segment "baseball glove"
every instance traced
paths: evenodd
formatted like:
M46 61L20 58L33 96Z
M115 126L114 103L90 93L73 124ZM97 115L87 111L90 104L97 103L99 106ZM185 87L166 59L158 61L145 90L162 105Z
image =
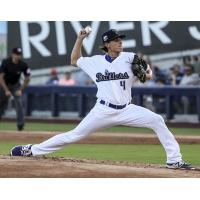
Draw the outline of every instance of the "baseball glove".
M146 77L147 63L142 59L141 59L136 55L135 54L132 64L132 71L135 77L136 76L140 81L140 82L144 83L146 81Z

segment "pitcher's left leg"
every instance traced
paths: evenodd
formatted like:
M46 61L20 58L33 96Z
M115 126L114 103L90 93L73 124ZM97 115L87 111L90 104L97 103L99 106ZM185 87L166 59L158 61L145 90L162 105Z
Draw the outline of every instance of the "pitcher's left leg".
M121 113L120 118L120 123L123 125L137 127L144 127L149 128L154 130L158 137L166 152L167 156L167 163L171 163L178 162L182 160L182 154L181 156L179 145L176 140L172 133L170 132L161 116L145 108L131 104L130 105L126 107L124 112Z
M102 110L100 110L98 105L95 105L94 107L89 113L80 123L77 127L70 131L60 134L57 135L39 144L37 144L33 145L31 149L34 156L42 155L54 152L61 149L65 146L80 140L93 133L101 129L106 128L113 126L115 120L111 117L108 117L107 113Z

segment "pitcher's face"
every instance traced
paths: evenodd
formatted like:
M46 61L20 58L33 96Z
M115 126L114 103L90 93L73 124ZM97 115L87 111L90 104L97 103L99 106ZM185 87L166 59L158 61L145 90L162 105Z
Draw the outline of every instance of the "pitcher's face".
M117 38L113 40L106 44L106 46L108 50L108 52L114 52L119 53L123 51L122 40L121 38Z

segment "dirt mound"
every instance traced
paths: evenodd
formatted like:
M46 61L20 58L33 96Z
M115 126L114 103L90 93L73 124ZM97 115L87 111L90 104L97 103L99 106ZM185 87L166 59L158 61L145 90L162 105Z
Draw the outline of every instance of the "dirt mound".
M30 178L34 177L47 178L47 177L52 178L65 178L69 177L82 178L111 178L116 177L121 178L153 178L166 177L173 178L192 178L196 177L200 178L200 171L186 170L171 170L167 169L163 166L155 165L148 165L134 164L119 162L104 161L84 160L69 159L59 158L47 158L43 157L39 158L15 157L4 156L0 156L0 177L19 178L25 177Z

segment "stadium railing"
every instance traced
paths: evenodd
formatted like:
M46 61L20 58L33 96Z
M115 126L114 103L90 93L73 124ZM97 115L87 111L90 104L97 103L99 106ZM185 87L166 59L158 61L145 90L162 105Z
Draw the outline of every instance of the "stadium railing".
M87 113L86 106L87 96L95 96L97 89L96 87L70 86L68 87L64 86L30 86L25 90L26 112L26 116L30 116L33 109L33 97L36 95L50 95L50 100L52 116L57 117L59 114L59 107L58 109L59 95L64 94L70 95L75 94L78 96L78 108L77 108L80 117L84 117ZM163 96L165 99L165 113L167 119L172 119L174 114L173 107L173 97L178 96L185 96L192 99L195 104L197 111L198 119L200 122L200 87L176 87L167 86L163 87L132 87L132 95L135 100L135 104L142 106L143 102L144 95L154 95Z

